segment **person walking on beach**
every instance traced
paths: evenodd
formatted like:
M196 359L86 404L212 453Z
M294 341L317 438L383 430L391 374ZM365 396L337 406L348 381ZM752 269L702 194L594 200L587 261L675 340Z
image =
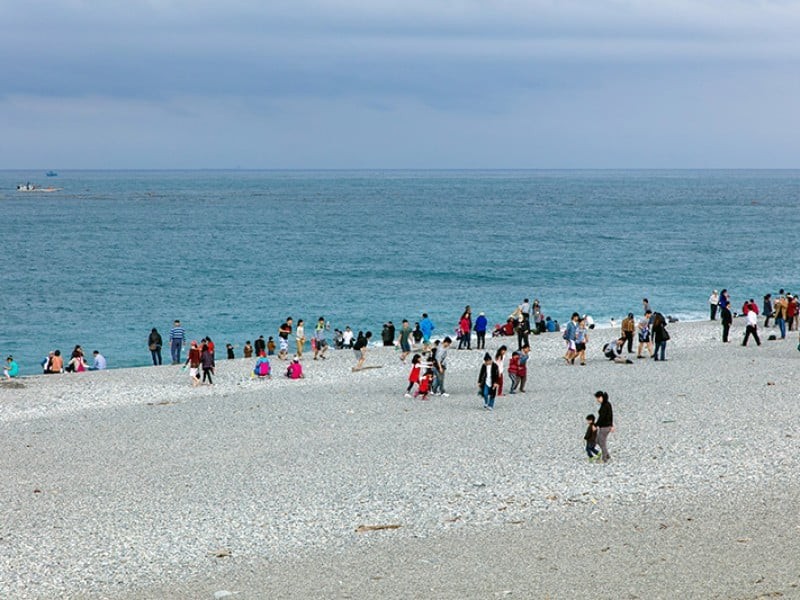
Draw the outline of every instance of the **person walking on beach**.
M214 354L209 346L208 341L201 346L200 353L200 361L203 373L202 378L202 383L212 385L213 383L212 376L215 365Z
M404 396L410 398L412 389L413 389L414 385L419 385L421 374L421 354L416 354L412 357L411 368L408 378L408 384Z
M435 328L435 326L428 316L426 312L422 314L422 319L419 323L419 327L422 333L423 351L429 350L430 346L430 341L432 333Z
M501 345L496 352L494 361L498 369L498 376L496 380L496 396L503 396L503 390L505 366L505 356L507 352L507 348L505 345Z
M181 354L182 348L185 342L186 336L185 330L182 326L180 320L175 320L169 333L169 337L171 348L171 357L173 365L180 364L181 360Z
M314 346L314 354L313 359L316 360L319 358L323 360L326 358L325 354L328 348L328 344L326 340L326 330L330 330L330 324L326 324L324 317L321 316L318 321L315 327L314 334L315 345Z
M483 397L484 403L484 409L493 410L495 400L497 393L499 374L498 366L489 353L484 354L484 360L478 376L478 384L479 394Z
M483 312L481 312L475 321L474 328L476 335L476 349L485 349L485 341L488 324L488 320Z
M519 381L519 393L525 393L525 387L527 380L527 364L530 354L530 345L525 344L520 352L519 357L519 364L517 370L517 374Z
M586 416L587 429L584 436L585 446L585 450L590 461L596 461L602 456L601 453L597 447L598 428L595 423L595 417L593 413Z
M201 363L201 353L197 341L191 341L190 348L184 368L188 365L190 377L192 381L192 386L198 386L200 383L200 376L199 371Z
M597 401L600 405L596 422L597 430L597 443L599 444L603 463L609 462L611 456L607 447L607 440L610 433L615 431L613 416L613 409L609 399L609 395L604 391L597 391L594 396Z
M761 344L757 329L758 329L758 315L756 311L750 310L746 316L747 325L746 326L746 330L742 346L747 346L750 336L754 338L759 347Z
M508 374L511 381L511 386L509 391L509 395L512 395L516 393L516 389L519 384L519 379L518 375L520 355L520 351L513 351L508 366Z
M712 321L716 320L717 311L719 302L719 296L717 290L713 290L710 296L708 301L710 309L710 320Z
M353 347L354 352L357 359L357 363L353 370L357 371L363 368L366 358L369 341L372 336L372 332L367 330L366 334L359 333L358 337Z
M566 325L565 330L562 336L566 343L566 351L564 358L567 364L572 365L577 354L576 349L576 333L580 316L577 312L573 312L570 322Z
M586 366L586 350L589 338L586 325L586 318L581 318L578 322L578 326L575 332L575 349L576 357L579 359L582 366Z
M154 366L162 365L162 357L161 350L163 345L163 341L161 336L155 327L153 327L148 337L148 347L151 353L151 358Z
M401 352L400 357L401 362L405 363L405 360L411 351L410 337L412 333L412 330L407 319L403 319L399 335L399 344Z
M413 394L415 398L421 396L421 400L427 401L429 392L430 392L435 381L435 376L432 369L429 367L421 377L419 382L417 391Z

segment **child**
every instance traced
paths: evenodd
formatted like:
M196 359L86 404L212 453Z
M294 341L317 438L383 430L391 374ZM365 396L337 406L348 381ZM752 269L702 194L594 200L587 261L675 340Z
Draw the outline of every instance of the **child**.
M257 358L253 372L253 375L260 378L271 378L271 365L263 350L259 357Z
M434 377L433 370L428 368L422 378L419 382L419 388L415 393L414 397L421 396L421 400L428 400L428 394L430 391L433 381Z
M415 354L412 359L412 367L408 379L409 383L404 396L410 399L411 395L410 393L415 384L420 384L421 358L420 354Z
M303 374L302 367L299 356L295 355L287 369L286 376L290 379L299 379L304 377Z
M276 345L272 336L269 336L267 343L267 352L268 356L271 356L275 354ZM288 342L287 344L287 350L288 348Z
M585 448L590 461L594 461L599 460L601 453L596 444L598 429L595 423L595 417L592 413L586 416L587 428L584 438L586 443Z
M227 355L227 359L233 359L235 358L233 345L227 342L226 347Z
M251 358L253 353L253 348L250 341L248 340L245 344L243 348L244 359L245 358Z

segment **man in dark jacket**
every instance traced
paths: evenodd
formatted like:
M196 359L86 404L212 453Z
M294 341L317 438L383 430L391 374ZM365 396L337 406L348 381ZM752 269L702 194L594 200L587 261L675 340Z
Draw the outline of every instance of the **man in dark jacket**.
M478 389L484 400L484 409L493 410L494 403L497 392L499 379L500 375L498 366L493 360L490 354L486 353L484 357L484 363L480 370L478 380Z

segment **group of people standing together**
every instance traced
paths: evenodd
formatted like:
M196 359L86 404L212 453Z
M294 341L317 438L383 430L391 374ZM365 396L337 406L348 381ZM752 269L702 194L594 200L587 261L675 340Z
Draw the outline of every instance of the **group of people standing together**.
M775 299L771 293L764 294L761 309L764 319L763 327L768 328L772 319L774 327L778 327L780 339L785 339L788 331L797 330L800 312L800 300L797 296L780 289ZM712 321L716 320L718 311L722 328L722 343L728 343L734 318L739 315L733 308L730 292L725 288L719 293L715 289L709 297L710 317ZM746 327L742 345L746 346L751 336L758 345L762 344L758 332L759 305L754 299L750 298L743 303L740 313L746 318ZM770 336L771 339L778 336Z

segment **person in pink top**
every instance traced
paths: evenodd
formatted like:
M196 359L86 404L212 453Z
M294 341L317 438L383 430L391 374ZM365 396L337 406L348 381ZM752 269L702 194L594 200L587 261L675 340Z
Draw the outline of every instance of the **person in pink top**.
M302 366L299 360L299 357L295 356L290 364L287 368L286 374L289 379L299 379L304 377L303 373Z

